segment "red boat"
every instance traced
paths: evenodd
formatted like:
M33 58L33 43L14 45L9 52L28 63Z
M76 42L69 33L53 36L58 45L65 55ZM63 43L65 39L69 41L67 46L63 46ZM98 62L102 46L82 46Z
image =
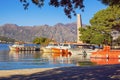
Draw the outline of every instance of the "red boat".
M94 64L100 65L113 64L120 64L120 59L105 59L97 58L99 59L93 58L89 59L92 61L90 62L96 63Z
M91 58L101 58L114 59L119 59L120 57L120 50L114 50L110 49L110 46L106 46L101 50L97 50L99 51L94 52L91 54Z

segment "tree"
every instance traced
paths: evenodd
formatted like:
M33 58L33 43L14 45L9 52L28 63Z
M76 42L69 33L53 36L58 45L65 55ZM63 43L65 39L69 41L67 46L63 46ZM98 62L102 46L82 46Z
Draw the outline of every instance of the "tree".
M102 11L98 11L90 21L91 25L94 26L100 26L98 27L104 26L109 28L110 29L114 29L120 31L120 7L117 5L113 5L115 6L111 6L106 9L100 10Z
M106 5L112 6L115 5L120 5L120 0L99 0L100 2Z
M86 26L86 28L80 28L80 32L81 34L80 38L84 43L95 44L99 45L102 44L110 44L111 40L110 42L111 38L110 40L110 35L108 34L106 34L106 29L107 31L106 27L102 27L90 26Z
M67 18L71 18L71 17L72 12L75 16L76 14L76 9L82 9L80 10L84 11L84 7L85 7L83 3L85 1L83 0L50 0L48 4L51 6L58 7L63 7L64 9L65 14L69 17ZM97 0L106 5L112 6L115 5L119 5L120 7L120 0ZM30 0L32 3L39 7L45 6L44 5L45 0ZM20 1L23 5L25 9L28 9L29 4L30 4L29 0L20 0Z
M86 29L81 29L80 32L81 30L81 35L83 36L80 36L81 40L82 40L88 43L101 44L111 44L112 39L111 32L112 30L116 30L120 31L120 7L117 5L113 5L115 6L109 6L108 8L97 12L94 16L90 21L91 26L84 28Z
M50 39L42 37L36 37L33 41L34 45L35 44L47 45L50 41Z
M116 30L116 31L120 31L120 6L118 5L112 5L114 6L110 6L106 9L100 11L96 13L92 19L90 20L91 26L96 26L97 29L104 27L102 30L103 33L107 34L108 37L109 35L108 39L105 39L106 42L110 41L109 42L109 43L112 42L112 41L111 31ZM110 38L111 40L109 40Z

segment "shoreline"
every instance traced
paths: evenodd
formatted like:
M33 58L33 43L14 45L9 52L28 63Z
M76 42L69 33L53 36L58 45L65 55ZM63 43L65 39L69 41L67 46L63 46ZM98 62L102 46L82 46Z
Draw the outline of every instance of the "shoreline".
M30 79L39 80L120 80L120 64L116 64L112 65L105 65L89 66L82 67L78 66L67 67L53 68L42 68L28 69L10 70L0 70L0 80L23 80L21 79L28 80L32 80Z
M0 70L0 77L8 77L14 75L28 75L33 74L39 72L41 72L53 69L55 68L34 68L32 69L23 69L9 70Z

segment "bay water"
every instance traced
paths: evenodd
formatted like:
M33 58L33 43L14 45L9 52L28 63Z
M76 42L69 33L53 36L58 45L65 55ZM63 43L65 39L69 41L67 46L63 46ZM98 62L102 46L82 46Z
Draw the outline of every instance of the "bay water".
M116 64L120 64L120 59L92 59L94 58L90 59L87 59L82 56L83 55L71 56L67 55L66 57L66 55L64 56L60 54L48 53L44 53L40 51L13 51L9 50L9 47L7 47L11 44L0 44L0 70L8 70L23 69L39 68L47 68L62 67L77 66L87 66L102 65ZM31 45L33 45L32 43Z
M21 69L36 68L46 68L59 67L72 66L76 66L76 62L74 60L71 62L70 58L66 57L54 56L54 57L50 54L52 53L43 53L40 51L18 51L20 52L16 51L10 51L8 46L11 44L0 44L0 70L6 70Z

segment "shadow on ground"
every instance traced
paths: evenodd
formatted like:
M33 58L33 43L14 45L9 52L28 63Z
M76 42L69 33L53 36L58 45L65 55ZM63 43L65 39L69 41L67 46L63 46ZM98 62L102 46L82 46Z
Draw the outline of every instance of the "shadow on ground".
M15 75L8 77L1 77L0 80L120 80L120 64L116 65L112 65L100 66L84 67L69 67L57 68L50 70L48 70L43 72L35 73L30 75L24 76L26 75Z

